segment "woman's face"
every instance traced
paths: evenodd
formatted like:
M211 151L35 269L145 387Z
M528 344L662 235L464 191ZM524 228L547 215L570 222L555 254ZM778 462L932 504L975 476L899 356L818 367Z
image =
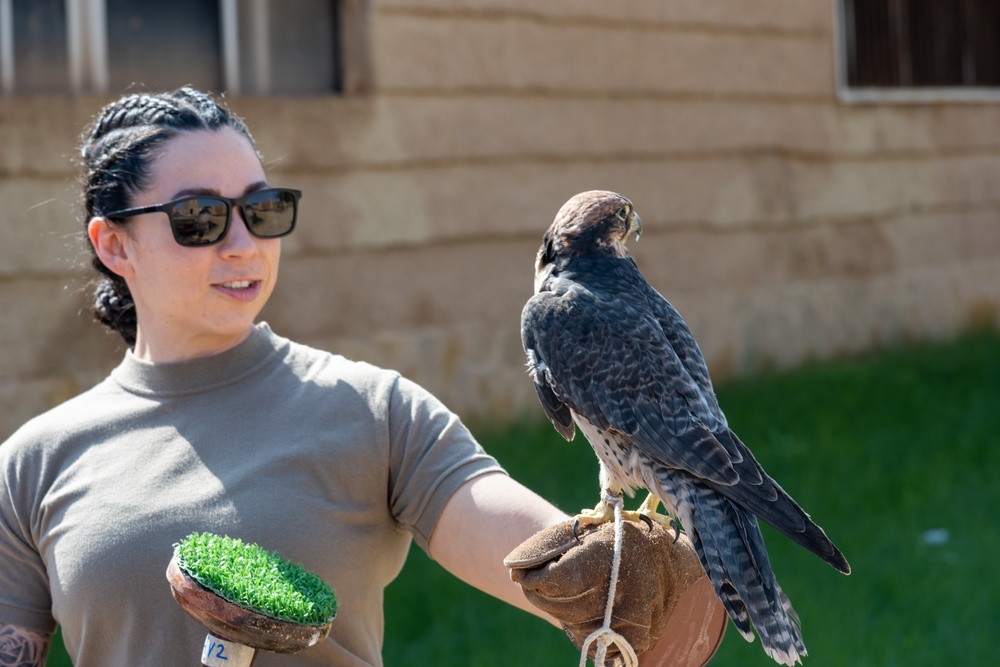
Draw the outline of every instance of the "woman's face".
M184 247L175 243L166 214L152 213L133 217L124 226L123 241L128 258L129 274L125 276L137 309L138 328L134 353L140 358L156 361L172 361L214 354L233 347L249 336L255 319L271 295L277 278L281 239L260 239L250 235L238 207L234 207L228 231L221 243L204 247ZM188 131L168 140L150 166L148 185L130 204L134 207L158 205L192 194L213 194L233 199L267 186L263 168L249 140L231 127L212 131Z

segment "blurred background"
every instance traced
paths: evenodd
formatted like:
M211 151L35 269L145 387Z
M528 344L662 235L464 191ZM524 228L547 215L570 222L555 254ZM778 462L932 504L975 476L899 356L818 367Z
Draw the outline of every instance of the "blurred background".
M284 242L283 276L264 316L280 334L400 370L436 393L462 415L507 419L537 412L518 339L519 310L531 292L532 264L542 234L565 199L585 189L612 189L632 199L647 226L633 251L644 274L687 318L717 379L873 349L892 341L945 338L1000 316L1000 48L996 47L1000 5L986 0L952 3L929 0L552 0L543 4L527 0L171 0L6 0L0 3L0 196L6 207L0 219L0 307L0 435L101 378L123 353L119 343L90 322L74 155L80 133L102 104L126 90L169 88L188 83L219 92L247 119L269 168L271 182L304 190L301 227Z
M531 292L532 264L542 234L565 199L587 189L613 189L632 199L646 226L632 251L646 278L681 310L700 343L717 382L737 385L820 362L854 360L909 344L946 342L1000 324L1000 7L994 0L547 0L170 0L0 0L0 230L0 350L0 441L29 418L96 383L120 360L124 347L89 318L89 273L74 160L80 134L104 104L125 91L193 85L222 94L253 131L273 184L304 190L299 228L284 241L282 277L264 317L280 335L401 371L438 395L469 422L498 429L494 447L503 462L517 469L511 431L541 414L524 368L518 330L520 309ZM885 417L912 426L936 406L905 358L896 365L908 379L866 395L853 383L830 391L897 403L901 386L924 392ZM566 503L593 506L597 464L580 442L569 448L544 428L535 435L556 447L556 455L593 464L568 485L587 489ZM756 443L742 437L777 468L796 440L778 427L763 425ZM981 342L975 361L968 396L995 397L982 377L997 349ZM778 391L763 409L775 420L797 420ZM849 431L856 404L824 417ZM983 465L985 441L974 437L966 460ZM900 447L888 460L911 453L912 433L889 439ZM823 522L843 508L818 491ZM724 408L733 413L759 390L746 390ZM771 470L797 498L809 492ZM842 405L828 395L807 393L816 404ZM852 379L873 391L873 370ZM788 474L798 475L804 462L792 455ZM950 414L965 425L963 403ZM984 616L1000 622L995 605Z

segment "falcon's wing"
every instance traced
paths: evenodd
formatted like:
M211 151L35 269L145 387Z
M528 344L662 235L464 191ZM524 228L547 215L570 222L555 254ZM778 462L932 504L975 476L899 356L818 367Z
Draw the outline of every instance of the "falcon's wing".
M713 485L716 490L754 513L794 540L843 569L841 557L820 529L808 519L808 515L765 473L750 451L716 414L720 414L701 355L680 315L640 277L642 288L624 292L618 289L613 296L592 291L559 277L561 288L533 296L522 313L522 337L527 353L544 372L534 374L536 387L550 418L559 429L558 418L569 427L568 439L573 435L570 409L603 429L613 429L629 437L634 445L657 464L685 471ZM681 340L683 358L670 343ZM650 304L647 289L663 303Z
M641 280L641 291L645 300L664 333L665 337L691 379L697 386L706 406L718 422L725 426L726 419L718 403L703 354L688 326L680 314L672 304L644 280ZM634 260L629 258L634 268Z
M678 468L722 486L734 485L740 478L732 466L744 458L735 443L721 442L712 431L719 428L729 431L714 415L718 407L713 395L709 401L675 349L657 318L653 316L640 291L633 292L640 297L596 293L561 277L557 290L540 292L528 301L522 314L522 342L529 360L533 360L535 385L547 414L558 428L568 408L603 429L611 428L629 437L647 456L667 467Z

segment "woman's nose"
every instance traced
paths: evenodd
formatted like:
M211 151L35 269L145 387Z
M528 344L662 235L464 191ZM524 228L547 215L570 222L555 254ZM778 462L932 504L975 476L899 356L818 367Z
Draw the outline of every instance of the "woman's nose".
M250 232L242 208L237 206L232 209L231 216L230 227L222 244L223 248L228 252L233 253L245 253L254 251L256 248L256 239Z

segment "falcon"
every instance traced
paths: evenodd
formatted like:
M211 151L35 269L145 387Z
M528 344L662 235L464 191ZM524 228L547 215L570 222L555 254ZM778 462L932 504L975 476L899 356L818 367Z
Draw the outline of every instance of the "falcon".
M616 496L644 488L649 494L637 512L629 513L631 519L646 517L685 531L731 620L748 642L757 632L766 653L779 664L793 665L807 654L794 609L775 579L758 523L758 517L844 574L851 572L847 560L816 523L765 471L729 426L717 400L703 355L680 313L644 279L624 245L633 232L638 240L643 225L630 200L607 190L578 193L563 205L545 234L536 258L533 294L522 311L521 333L529 374L546 415L563 438L572 440L578 427L599 457L601 491ZM603 498L596 508L577 515L579 523L599 523L613 519L613 506ZM669 516L656 514L661 501Z

